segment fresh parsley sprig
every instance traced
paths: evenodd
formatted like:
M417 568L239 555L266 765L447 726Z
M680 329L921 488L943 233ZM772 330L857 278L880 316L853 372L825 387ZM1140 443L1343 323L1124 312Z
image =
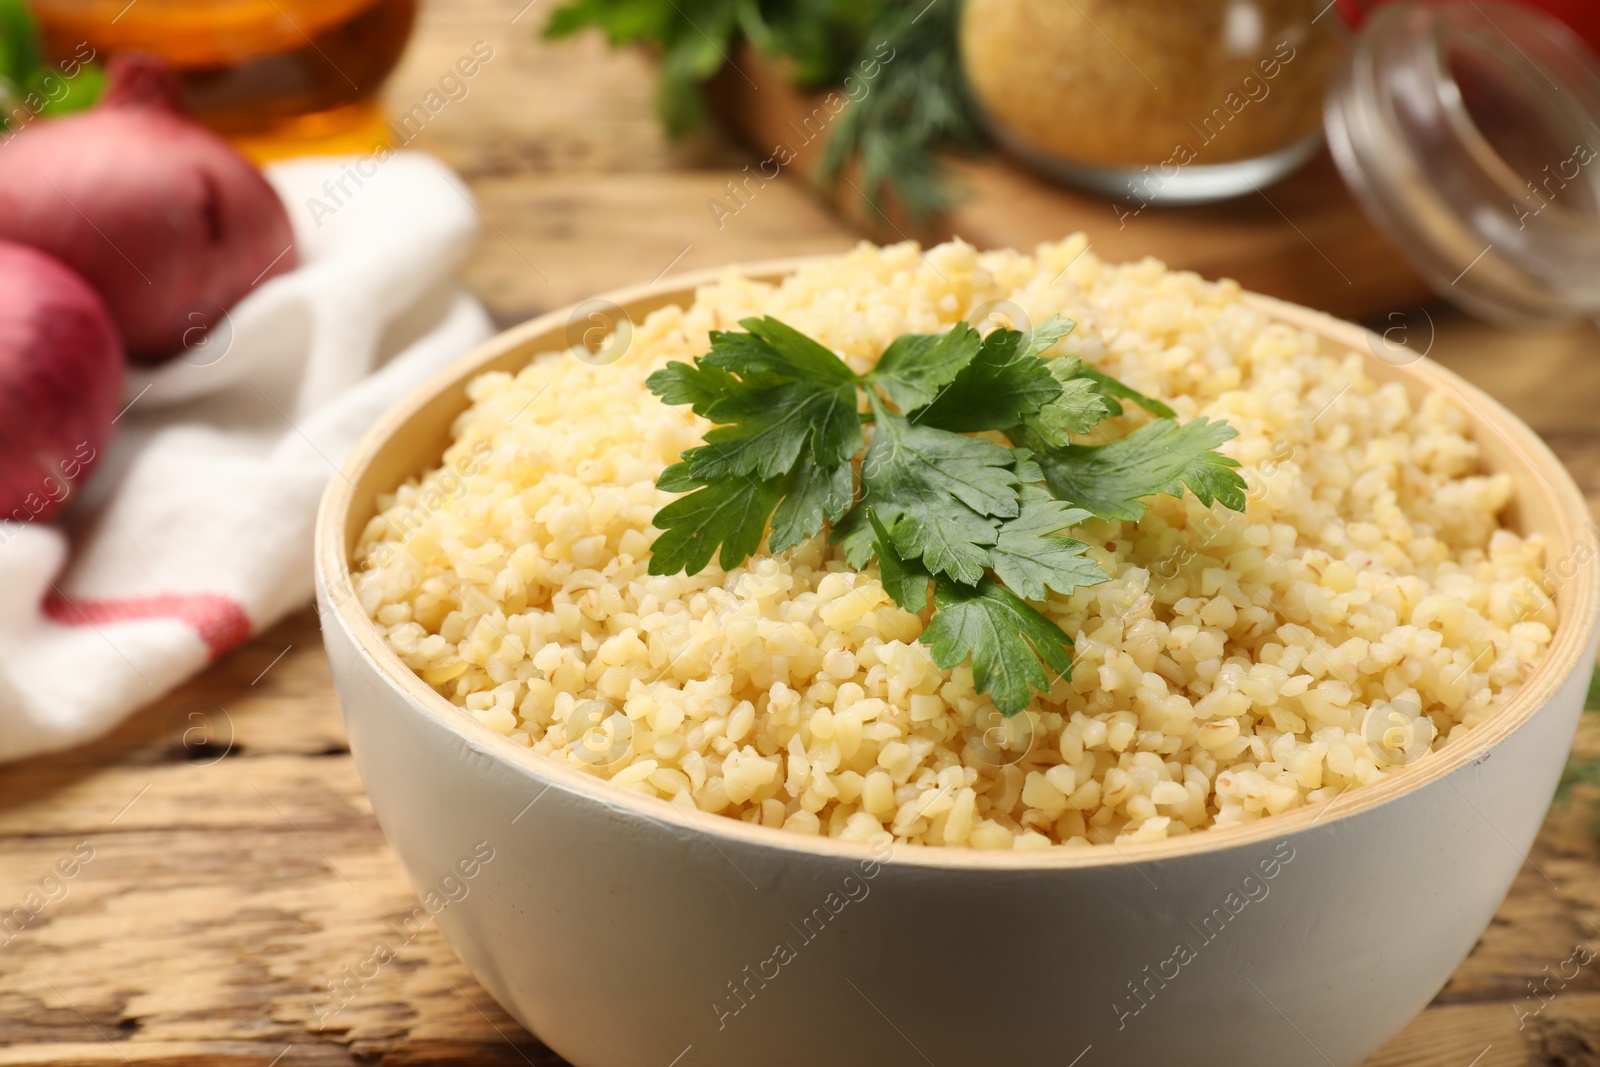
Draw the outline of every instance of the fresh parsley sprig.
M658 487L682 495L658 512L650 574L697 573L715 556L724 570L738 566L762 547L778 553L831 528L830 538L858 570L876 561L885 590L907 612L934 608L921 640L944 669L970 661L976 691L988 694L1002 714L1016 714L1057 678L1070 678L1072 638L1030 603L1106 580L1084 544L1062 532L1091 519L1138 520L1150 495L1192 492L1203 502L1244 510L1246 488L1235 461L1214 450L1236 434L1226 423L1199 418L1179 426L1170 407L1072 358L1043 357L1075 324L1056 317L1028 331L997 329L985 335L962 321L943 334L905 334L892 342L869 373L857 375L829 349L772 317L742 320L743 331L714 331L710 351L689 364L674 362L649 377L647 386L667 404L686 405L716 426L659 477ZM1148 411L1155 420L1106 445L1073 440L1124 411L1122 400Z

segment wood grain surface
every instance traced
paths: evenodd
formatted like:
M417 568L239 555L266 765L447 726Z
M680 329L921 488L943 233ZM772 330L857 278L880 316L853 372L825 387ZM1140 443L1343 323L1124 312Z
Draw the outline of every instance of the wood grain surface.
M328 987L353 973L417 901L374 820L346 746L313 614L307 609L280 623L90 746L0 767L0 916L30 900L43 903L20 930L0 930L0 1064L522 1064L539 1067L561 1063L490 1001L430 925L407 939L341 1008ZM720 262L843 249L859 238L792 181L774 182L720 231L705 205L753 156L711 133L677 147L662 140L651 110L651 72L639 56L610 54L592 38L553 48L534 37L549 4L509 0L442 0L425 6L417 39L388 91L392 106L406 109L479 39L496 49L466 97L437 114L415 143L461 170L478 196L486 226L467 280L505 325L604 289ZM1600 953L1600 856L1589 798L1555 810L1492 927L1433 1005L1372 1060L1367 1067L1600 1066L1600 959L1539 987L1582 947ZM1435 358L1493 393L1549 440L1600 515L1600 337L1590 324L1540 331L1497 330L1433 305L1392 321ZM1407 900L1374 898L1373 931L1406 921ZM1600 736L1580 741L1600 754Z

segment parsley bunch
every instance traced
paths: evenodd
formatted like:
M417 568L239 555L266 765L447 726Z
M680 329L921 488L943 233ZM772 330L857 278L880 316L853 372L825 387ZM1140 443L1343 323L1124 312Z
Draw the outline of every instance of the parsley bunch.
M1015 714L1057 677L1070 677L1072 638L1029 603L1104 581L1107 576L1065 530L1092 518L1137 520L1145 511L1144 496L1193 494L1242 512L1246 490L1236 462L1214 450L1236 434L1226 423L1199 418L1179 426L1171 408L1072 358L1042 358L1075 324L1056 317L1029 331L997 329L984 336L964 321L942 334L904 334L888 346L872 371L858 376L829 349L772 317L743 319L744 332L713 332L711 350L690 364L674 362L651 375L646 384L664 403L683 405L717 425L661 475L658 487L682 495L658 512L650 574L698 573L715 557L725 571L741 564L766 542L773 554L791 548L828 527L852 567L863 569L876 559L884 588L905 611L935 610L920 639L942 669L970 660L975 685L1005 715ZM1120 440L1094 446L1072 440L1122 412L1124 399L1157 417ZM972 435L994 431L1009 443Z

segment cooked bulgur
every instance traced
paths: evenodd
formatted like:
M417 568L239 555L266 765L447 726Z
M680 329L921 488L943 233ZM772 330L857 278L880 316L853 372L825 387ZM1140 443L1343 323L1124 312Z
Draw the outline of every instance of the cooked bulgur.
M1519 684L1550 642L1555 610L1538 586L1544 546L1498 525L1510 478L1481 472L1464 417L1437 394L1414 402L1399 385L1377 385L1358 354L1319 355L1318 340L1247 308L1233 282L1210 283L1152 262L1104 265L1077 236L1035 253L871 245L768 286L731 273L699 291L691 308L663 308L638 325L626 356L607 367L553 352L518 373L477 377L440 467L383 499L357 550L359 598L396 654L444 696L517 744L672 804L804 833L988 849L1157 839L1275 814L1377 779L1480 722ZM1222 449L1243 463L1252 489L1247 514L1159 496L1139 523L1094 522L1078 531L1111 580L1041 605L1076 641L1073 676L1009 720L974 692L969 669L939 670L917 638L926 620L897 608L872 573L852 572L823 538L726 572L650 577L651 517L673 497L653 486L661 470L700 440L707 423L650 395L644 377L671 359L687 360L708 348L708 331L772 314L832 347L860 372L902 331L935 332L1000 299L1036 323L1057 312L1079 323L1053 354L1075 355L1172 404L1181 418L1224 417L1240 434ZM1129 429L1147 416L1132 410L1112 425Z

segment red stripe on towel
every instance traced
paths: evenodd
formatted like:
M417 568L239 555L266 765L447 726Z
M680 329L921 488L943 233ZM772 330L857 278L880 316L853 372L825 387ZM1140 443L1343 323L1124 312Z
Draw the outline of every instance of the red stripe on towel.
M69 626L95 626L154 619L176 619L192 626L210 650L213 660L249 638L251 631L251 624L243 608L232 598L214 593L172 594L101 600L71 599L55 594L47 597L43 605L44 614L57 624Z

